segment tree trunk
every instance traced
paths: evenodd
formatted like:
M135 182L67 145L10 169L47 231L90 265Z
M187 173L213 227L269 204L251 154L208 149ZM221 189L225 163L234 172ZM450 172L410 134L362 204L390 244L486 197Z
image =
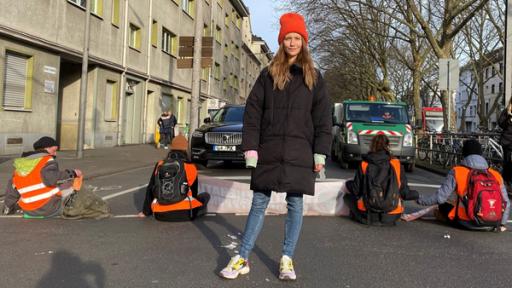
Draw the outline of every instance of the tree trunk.
M416 122L415 125L417 126L422 124L420 123L423 123L421 107L420 102L421 104L421 96L420 92L421 86L421 74L419 69L413 69L412 71L413 83L413 88L412 86L413 94L413 100L415 115Z

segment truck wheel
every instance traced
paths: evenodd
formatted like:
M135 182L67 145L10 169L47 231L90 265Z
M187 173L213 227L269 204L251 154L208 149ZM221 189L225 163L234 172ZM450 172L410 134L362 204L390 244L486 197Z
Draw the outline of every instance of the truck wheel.
M406 164L405 168L406 172L413 172L415 167L415 163L409 163L407 164Z
M332 144L331 153L331 160L332 158L334 162L335 160L336 162L337 158L335 151L334 144Z
M344 169L348 169L349 167L349 163L343 160L343 156L341 153L338 157L338 161L341 168Z

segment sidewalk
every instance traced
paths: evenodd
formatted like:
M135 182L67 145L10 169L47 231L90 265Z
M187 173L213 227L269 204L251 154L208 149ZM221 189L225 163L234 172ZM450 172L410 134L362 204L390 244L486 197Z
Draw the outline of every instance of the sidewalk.
M61 170L66 169L78 168L84 173L85 179L88 179L143 167L151 167L159 160L166 156L169 150L161 149L157 150L154 145L133 145L99 149L85 150L83 159L75 159L76 151L59 151L57 155L57 159ZM13 169L12 165L14 158L0 163L0 196L4 195L8 179L12 176Z

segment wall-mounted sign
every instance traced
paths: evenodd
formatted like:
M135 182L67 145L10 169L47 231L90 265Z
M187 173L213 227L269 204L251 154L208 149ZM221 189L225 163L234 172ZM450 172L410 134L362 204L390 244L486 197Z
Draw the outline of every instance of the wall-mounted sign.
M45 80L44 83L44 92L47 93L55 93L55 81L49 80Z
M44 72L50 74L55 75L57 71L56 67L48 66L45 65L44 68Z

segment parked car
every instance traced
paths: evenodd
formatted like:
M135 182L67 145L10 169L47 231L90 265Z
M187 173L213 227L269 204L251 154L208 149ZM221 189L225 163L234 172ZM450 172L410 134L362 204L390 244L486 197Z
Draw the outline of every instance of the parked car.
M209 117L204 119L204 124L193 132L191 141L192 161L202 164L206 166L209 160L223 160L227 165L233 161L244 161L243 151L241 150L242 136L243 118L245 106L241 105L225 105L211 118Z

